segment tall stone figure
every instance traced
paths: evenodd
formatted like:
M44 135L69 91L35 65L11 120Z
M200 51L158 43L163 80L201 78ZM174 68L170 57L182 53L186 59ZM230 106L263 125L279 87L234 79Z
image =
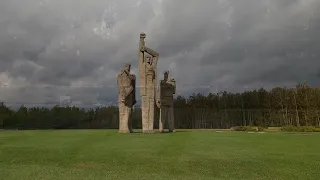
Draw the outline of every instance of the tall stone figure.
M132 108L135 103L136 105L135 90L136 78L134 74L130 74L130 70L131 66L129 63L125 64L124 69L119 73L117 77L117 81L119 97L118 101L119 105L119 133L129 133L133 132L132 129Z
M159 55L159 53L154 50L147 47L146 48L145 41L146 36L145 32L140 34L139 53L139 63L140 85L141 104L142 116L142 125L143 133L153 133L154 121L155 96L156 91L157 71L157 66Z
M156 103L158 108L160 108L159 128L159 131L162 132L164 131L164 127L166 120L168 123L169 128L169 132L174 132L174 112L173 101L173 97L176 91L176 83L174 79L172 77L170 80L168 79L169 73L169 71L165 71L167 72L164 72L164 79L160 81L160 83L157 92L157 101Z

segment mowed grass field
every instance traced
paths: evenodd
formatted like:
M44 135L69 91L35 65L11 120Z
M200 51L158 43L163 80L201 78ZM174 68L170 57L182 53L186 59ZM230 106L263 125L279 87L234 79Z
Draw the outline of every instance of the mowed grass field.
M137 179L159 180L170 179L192 180L199 179L203 180L210 179L241 179L245 180L256 179L286 179L293 180L320 179L320 134L312 134L260 133L234 132L197 131L190 131L162 134L119 134L113 130L50 130L46 131L0 131L0 180L53 180L57 179L66 180L91 180L110 179L114 180Z

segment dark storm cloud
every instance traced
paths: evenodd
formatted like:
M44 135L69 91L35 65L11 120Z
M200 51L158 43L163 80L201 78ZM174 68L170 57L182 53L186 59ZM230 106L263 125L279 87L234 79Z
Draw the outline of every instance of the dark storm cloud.
M178 94L189 94L193 92L201 92L205 93L223 90L234 91L241 91L249 88L281 86L289 86L302 81L319 86L319 65L320 36L317 31L320 27L320 3L316 0L217 0L208 1L178 0L173 1L167 0L121 0L115 1L107 0L81 1L69 0L31 0L27 1L13 0L1 0L0 5L0 99L12 103L18 101L44 103L60 102L60 97L70 96L74 104L101 104L116 103L117 99L116 74L123 66L124 62L131 62L133 71L138 74L137 49L139 33L143 31L147 33L147 45L160 52L158 67L159 80L164 70L170 70L170 75L176 77ZM109 37L105 27L112 27Z
M319 24L319 15L316 9L320 7L317 1L286 1L281 2L271 1L267 4L255 1L229 1L228 7L232 8L232 12L225 22L215 21L210 25L211 20L203 22L202 27L206 26L207 32L200 32L202 38L213 42L212 44L208 43L209 47L201 53L201 48L197 48L194 53L187 52L185 56L180 58L180 67L194 67L192 71L179 72L191 82L196 82L217 87L221 84L231 89L235 88L240 89L249 84L259 84L271 87L266 84L282 85L305 81L314 82L315 76L319 62L317 52L319 49L319 41L320 37L316 31ZM199 72L199 78L193 77ZM190 56L193 56L193 60L188 60ZM192 14L198 16L197 12ZM228 23L229 28L225 28ZM199 46L196 42L194 46Z

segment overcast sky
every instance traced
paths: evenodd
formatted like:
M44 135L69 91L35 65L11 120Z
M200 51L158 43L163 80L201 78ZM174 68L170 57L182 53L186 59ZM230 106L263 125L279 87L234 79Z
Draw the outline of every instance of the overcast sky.
M185 95L195 92L207 93L225 90L232 92L261 87L268 88L279 86L292 86L299 82L306 82L312 85L320 85L320 0L151 0L4 0L0 0L0 100L7 103L52 104L58 103L65 96L70 96L73 105L116 104L117 98L116 76L126 62L132 62L132 72L138 73L138 41L140 32L145 32L147 46L160 52L158 67L158 79L163 78L162 72L170 69L170 75L176 78L178 94Z

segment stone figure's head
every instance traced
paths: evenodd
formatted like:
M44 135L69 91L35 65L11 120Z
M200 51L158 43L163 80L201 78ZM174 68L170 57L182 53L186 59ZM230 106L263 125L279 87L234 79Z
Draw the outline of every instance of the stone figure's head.
M146 55L145 59L146 57L146 62L150 64L152 63L151 60L152 62L152 57L148 55Z
M164 80L167 81L169 76L169 71L165 71L164 74Z
M145 39L146 38L146 34L143 32L141 32L140 35L140 39Z
M124 72L125 70L128 74L130 72L131 64L129 63L125 63L124 68Z

